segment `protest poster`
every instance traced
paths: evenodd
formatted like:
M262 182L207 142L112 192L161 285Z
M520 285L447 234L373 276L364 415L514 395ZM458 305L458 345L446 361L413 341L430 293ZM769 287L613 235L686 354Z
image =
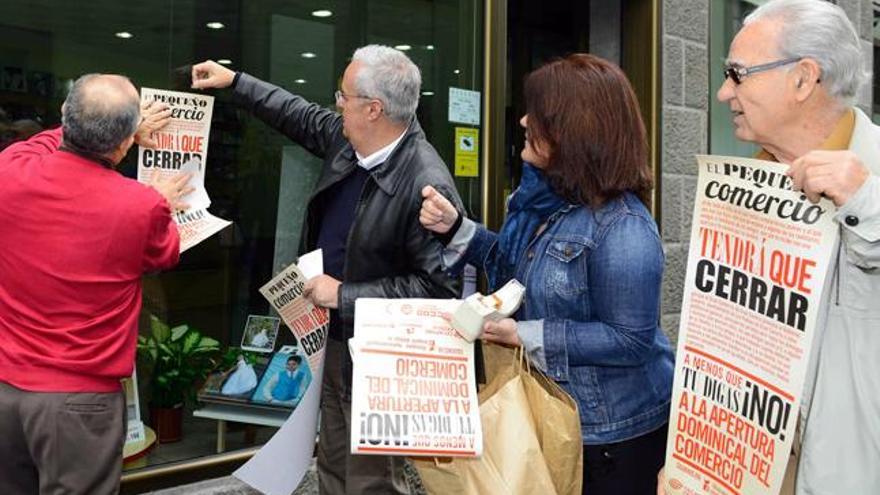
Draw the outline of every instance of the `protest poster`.
M309 378L305 391L297 406L276 434L246 463L232 474L236 478L265 494L272 495L288 495L294 491L301 481L312 460L318 427L318 416L323 375L324 355L329 317L327 310L315 306L302 295L307 274L311 277L321 273L322 261L320 253L313 252L300 257L300 266L292 264L259 289L298 340L297 354L305 355L305 359L299 366L307 366Z
M329 319L329 314L326 309L314 306L309 300L302 296L306 279L303 272L293 263L269 282L259 289L260 293L267 299L296 337L300 347L313 370L317 368L319 358L322 358Z
M207 209L211 203L204 184L207 161L207 152L214 98L211 96L163 90L143 87L141 93L141 102L156 101L168 104L172 111L170 123L160 131L153 133L152 137L158 146L154 149L139 146L137 181L150 184L157 180L165 180L182 173L193 173L188 184L195 190L180 200L190 206L185 212L174 212L173 218L180 232L180 251L184 252L232 223L210 214Z
M196 209L192 207L185 211L177 211L172 214L174 220L177 225L180 237L180 253L184 252L205 240L232 223L213 215L205 208Z
M361 298L356 301L354 338L349 341L353 361L351 454L462 457L476 457L482 454L482 432L474 371L474 346L460 336L450 325L451 314L462 302L457 300L407 299L379 299Z
M822 294L838 232L832 219L836 209L828 199L814 205L798 192L792 191L785 165L749 159L714 156L698 156L699 171L681 316L671 407L666 465L666 491L670 494L779 494L795 432L799 407Z

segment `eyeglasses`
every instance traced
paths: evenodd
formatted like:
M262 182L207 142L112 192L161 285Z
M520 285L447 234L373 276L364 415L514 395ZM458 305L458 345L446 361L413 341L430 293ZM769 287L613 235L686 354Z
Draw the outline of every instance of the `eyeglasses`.
M346 94L340 90L336 90L334 94L335 100L337 102L343 101L344 102L350 98L369 99L374 99L374 98L364 95L351 94L351 95Z
M757 73L769 70L801 61L803 57L795 57L749 67L744 67L737 65L727 65L724 69L724 75L725 79L730 79L737 85L741 84L742 80L751 75Z

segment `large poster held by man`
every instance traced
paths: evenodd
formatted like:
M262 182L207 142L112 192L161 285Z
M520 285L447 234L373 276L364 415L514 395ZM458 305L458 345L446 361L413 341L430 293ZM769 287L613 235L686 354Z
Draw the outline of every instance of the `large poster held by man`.
M750 159L713 156L699 156L699 172L681 316L667 448L666 492L670 494L779 494L794 436L804 382L828 267L838 241L833 204L825 199L814 205L792 187L784 165Z

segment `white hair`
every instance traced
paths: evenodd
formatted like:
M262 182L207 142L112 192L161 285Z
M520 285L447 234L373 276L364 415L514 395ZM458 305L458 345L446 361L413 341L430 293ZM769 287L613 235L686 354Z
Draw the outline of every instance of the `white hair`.
M778 20L781 27L777 47L781 58L792 58L801 57L813 59L821 68L820 80L830 96L847 105L851 105L861 86L870 80L871 72L865 69L861 51L861 44L856 29L839 6L823 0L772 0L755 9L744 21L744 26L760 20Z
M381 100L384 105L384 113L394 122L406 124L414 117L419 99L421 83L421 76L419 68L402 52L391 47L380 45L369 45L356 49L351 60L356 61L362 65L355 80L356 91L360 94Z

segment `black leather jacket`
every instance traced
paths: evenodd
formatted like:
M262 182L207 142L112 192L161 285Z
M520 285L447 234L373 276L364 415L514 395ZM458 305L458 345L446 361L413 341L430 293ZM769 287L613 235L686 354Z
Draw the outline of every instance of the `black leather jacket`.
M443 272L440 265L439 242L421 226L418 218L422 200L421 189L430 184L452 201L461 212L464 208L447 167L425 136L418 122L414 118L402 140L384 163L372 169L362 192L349 235L344 264L344 280L339 290L338 310L345 339L352 337L355 299L362 297L385 298L455 298L460 296L460 283ZM234 98L237 103L324 161L321 175L308 203L299 249L301 254L315 248L322 213L316 206L316 198L325 190L351 173L356 165L354 150L343 134L341 115L247 74L241 72L234 87Z

